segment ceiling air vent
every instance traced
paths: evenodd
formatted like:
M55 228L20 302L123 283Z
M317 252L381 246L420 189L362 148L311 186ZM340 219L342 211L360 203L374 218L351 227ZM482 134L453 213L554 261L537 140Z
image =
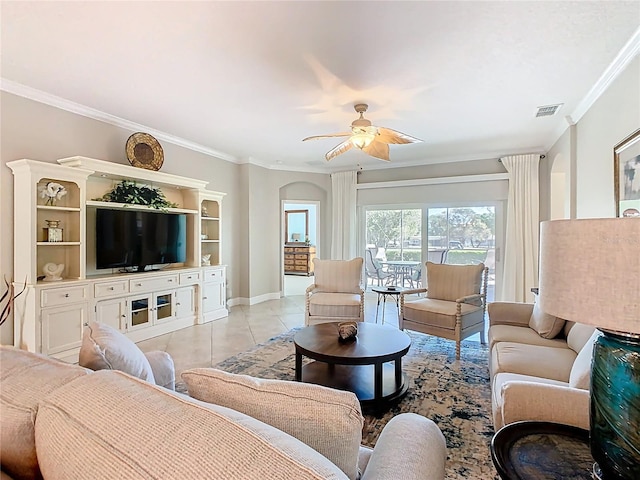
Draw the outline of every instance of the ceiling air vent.
M563 104L554 104L556 105L539 106L535 116L538 117L552 116L556 114Z

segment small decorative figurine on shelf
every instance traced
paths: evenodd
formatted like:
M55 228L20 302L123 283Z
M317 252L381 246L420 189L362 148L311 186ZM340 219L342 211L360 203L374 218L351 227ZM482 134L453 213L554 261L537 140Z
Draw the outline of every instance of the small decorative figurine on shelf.
M41 198L46 198L45 205L51 206L55 206L57 200L59 200L68 193L64 186L56 182L47 182L46 184L40 187L40 194Z
M306 236L305 238L305 242L304 242L306 246L310 246L311 244L309 236Z
M43 267L43 273L46 275L43 281L47 282L58 281L62 280L61 274L64 269L65 265L64 264L46 263Z
M202 255L201 262L201 266L209 266L210 264L210 260L211 254L204 254L206 255Z
M63 242L63 230L60 226L60 220L45 220L47 226L43 228L44 232L44 241L49 242Z
M206 206L203 205L201 208L201 216L204 217L209 217L208 211L206 207Z

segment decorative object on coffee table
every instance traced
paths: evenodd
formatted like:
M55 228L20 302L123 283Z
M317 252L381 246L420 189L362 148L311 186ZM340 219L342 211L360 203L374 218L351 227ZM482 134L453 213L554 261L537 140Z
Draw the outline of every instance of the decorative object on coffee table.
M541 223L539 304L543 312L569 320L595 326L604 333L596 341L593 353L591 376L590 440L592 455L596 463L597 478L640 479L640 346L640 220L633 218L602 218L591 219L546 221Z
M491 442L491 457L502 480L538 480L591 479L593 460L589 451L589 432L576 427L548 422L526 421L509 424L499 430L494 436Z
M340 341L352 341L356 339L357 334L358 330L357 326L357 322L351 321L346 322L342 322L338 323L338 333Z
M58 281L62 280L61 275L66 265L63 264L47 263L43 266L43 273L46 275L43 281L47 282Z
M129 137L126 143L126 154L129 161L132 166L156 171L160 169L163 163L164 158L163 149L157 140L152 136L146 133L136 132Z

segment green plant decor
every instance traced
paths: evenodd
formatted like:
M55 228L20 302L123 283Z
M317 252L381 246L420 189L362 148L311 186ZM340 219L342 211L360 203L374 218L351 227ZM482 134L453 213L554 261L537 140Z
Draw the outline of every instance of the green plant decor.
M144 185L138 185L134 182L124 180L119 184L110 192L106 193L102 198L93 199L99 201L114 202L126 204L145 205L150 206L156 209L176 208L178 205L168 201L162 192L157 188Z

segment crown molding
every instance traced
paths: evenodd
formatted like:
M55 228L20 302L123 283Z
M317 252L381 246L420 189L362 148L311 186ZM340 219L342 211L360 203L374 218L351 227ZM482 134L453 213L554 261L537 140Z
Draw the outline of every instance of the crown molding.
M598 80L571 114L571 117L574 122L578 122L582 117L592 106L595 102L610 86L613 82L626 68L640 51L640 26L614 59L607 69L603 73Z
M238 159L231 155L173 135L98 110L15 82L4 78L0 78L0 90L70 112L127 130L135 131L143 131L150 134L160 140L210 156L233 163L239 163Z
M634 59L640 51L640 27L639 27L593 86L586 95L580 102L571 114L567 115L565 124L559 124L553 135L554 140L547 146L547 150L550 150L569 127L576 124L593 105L597 100L610 86L614 81Z

